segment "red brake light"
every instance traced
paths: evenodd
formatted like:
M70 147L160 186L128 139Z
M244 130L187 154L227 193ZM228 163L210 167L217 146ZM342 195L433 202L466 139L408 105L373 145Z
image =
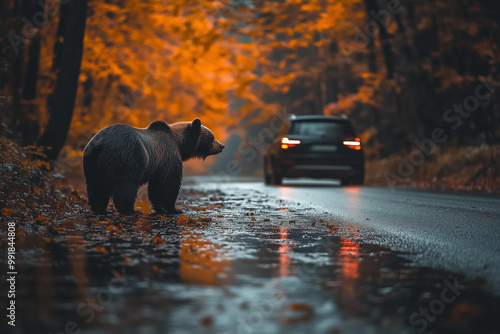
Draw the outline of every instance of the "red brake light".
M361 149L361 143L359 138L355 138L354 140L347 140L343 141L343 144L348 147L352 149L359 150Z
M290 147L294 147L296 145L300 144L301 142L300 140L290 139L286 137L283 137L281 140L281 147L282 149L286 149Z

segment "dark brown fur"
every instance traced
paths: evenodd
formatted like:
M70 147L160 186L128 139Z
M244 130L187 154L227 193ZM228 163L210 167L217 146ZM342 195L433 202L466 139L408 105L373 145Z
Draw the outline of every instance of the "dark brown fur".
M183 171L182 162L191 158L201 158L220 153L224 146L214 138L213 133L206 127L201 125L200 119L196 119L192 122L182 122L169 125L162 121L156 121L143 129L121 124L111 126L102 130L93 137L86 147L84 153L84 172L86 180L88 198L91 209L98 214L106 214L106 209L111 196L117 209L121 214L128 215L135 213L134 206L138 190L141 185L148 183L148 195L154 209L158 213L180 213L174 206L180 189Z

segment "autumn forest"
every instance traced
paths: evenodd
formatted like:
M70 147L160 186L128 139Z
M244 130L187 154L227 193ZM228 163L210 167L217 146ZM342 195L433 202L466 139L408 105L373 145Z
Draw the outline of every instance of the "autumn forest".
M49 161L55 161L62 174L80 176L82 149L97 131L116 122L143 128L158 118L169 123L199 118L227 145L227 154L215 162L187 165L187 173L217 173L232 161L240 165L235 174L258 175L261 170L260 152L266 136L271 136L269 122L286 114L307 115L346 115L350 117L363 143L367 162L367 181L388 183L386 171L396 170L401 160L410 161L412 150L419 149L425 153L425 166L412 175L419 181L431 182L428 177L451 177L456 182L491 188L497 177L500 138L500 2L493 0L339 0L273 1L231 0L215 1L145 0L69 1L5 0L0 2L1 53L0 58L0 135L24 147L30 147Z

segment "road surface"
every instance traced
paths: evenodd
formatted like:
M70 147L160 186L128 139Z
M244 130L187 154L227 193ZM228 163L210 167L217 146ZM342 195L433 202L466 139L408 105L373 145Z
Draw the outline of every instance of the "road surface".
M497 197L441 194L437 193L362 187L340 187L333 183L310 183L302 181L277 187L264 185L260 180L239 180L219 184L209 177L185 179L178 203L183 215L158 215L153 212L143 188L135 206L143 212L127 217L119 215L110 204L108 216L93 215L77 194L59 211L48 210L38 217L16 219L15 285L0 284L0 295L5 296L15 287L15 327L0 322L0 333L24 334L71 333L101 334L170 333L285 334L320 333L400 334L421 333L500 333L499 261L499 210ZM0 273L8 273L6 242L0 242ZM7 298L1 298L0 308L7 312ZM5 227L0 233L0 240L7 240ZM1 274L1 279L6 283L7 275Z
M480 276L487 279L487 288L492 290L496 295L500 295L500 197L496 195L478 195L384 188L351 186L342 188L334 181L300 180L285 180L283 186L267 186L258 179L242 179L243 182L214 183L210 178L195 178L191 180L203 185L206 189L217 188L223 191L227 189L244 189L266 193L284 200L296 202L328 211L340 224L359 227L361 233L367 240L397 251L408 253L407 256L421 265L436 268L441 268L463 274L470 278Z

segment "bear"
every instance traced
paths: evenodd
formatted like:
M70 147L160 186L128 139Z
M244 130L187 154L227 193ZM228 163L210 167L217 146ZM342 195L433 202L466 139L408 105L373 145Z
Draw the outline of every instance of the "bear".
M183 172L183 162L191 158L200 158L204 160L209 156L221 153L224 147L216 138L210 129L202 125L200 119L196 118L191 122L181 122L170 124L160 121L151 122L147 128L136 128L128 125L120 124L113 125L103 129L94 136L85 147L83 157L83 165L89 205L92 211L97 214L105 215L108 204L111 197L118 212L123 215L131 215L135 213L134 205L139 187L148 183L148 196L155 212L160 214L164 213L173 214L181 213L175 206L182 180Z

